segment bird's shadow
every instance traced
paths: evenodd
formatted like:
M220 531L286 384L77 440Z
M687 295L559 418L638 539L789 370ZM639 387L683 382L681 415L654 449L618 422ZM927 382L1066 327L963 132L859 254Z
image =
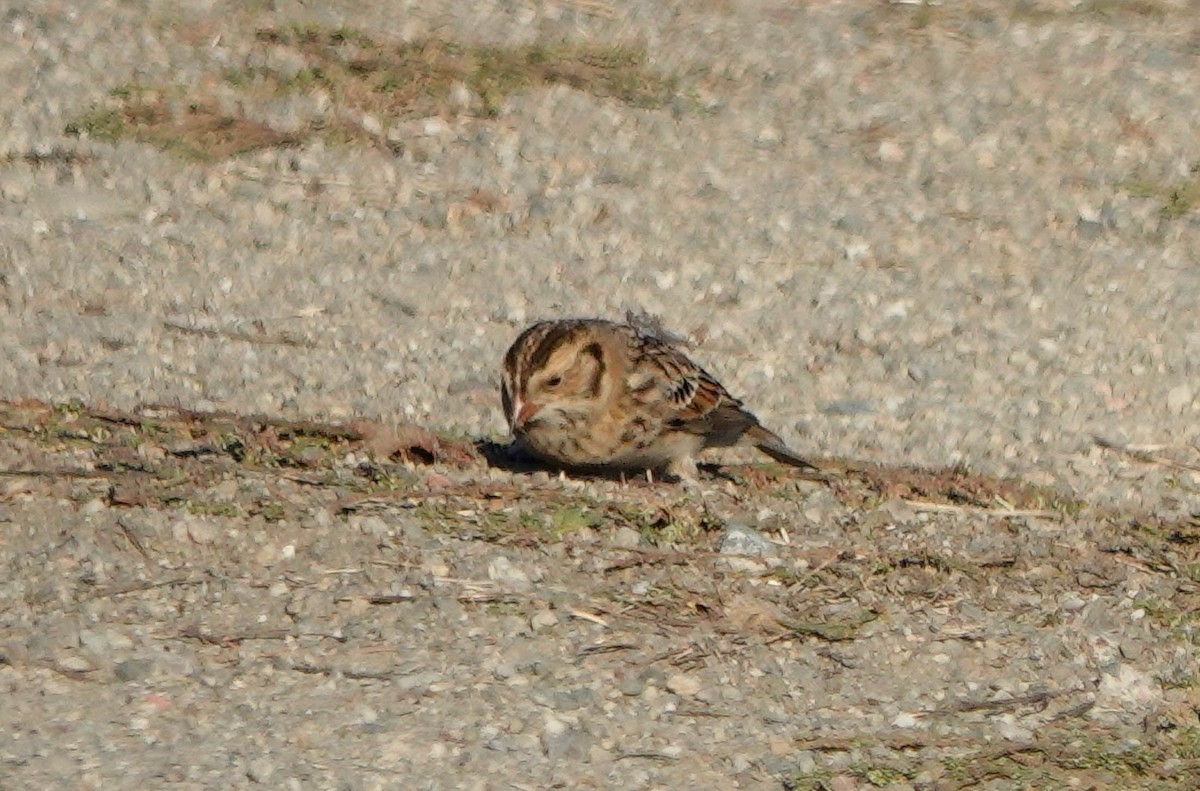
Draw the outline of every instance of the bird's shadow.
M553 474L561 472L573 478L628 482L648 479L644 472L617 469L599 466L569 466L550 464L534 456L515 442L501 443L486 439L478 439L474 446L490 467L514 473L528 474L541 471ZM737 478L717 463L700 463L697 468L708 476L736 482ZM671 476L655 471L654 480L675 481Z

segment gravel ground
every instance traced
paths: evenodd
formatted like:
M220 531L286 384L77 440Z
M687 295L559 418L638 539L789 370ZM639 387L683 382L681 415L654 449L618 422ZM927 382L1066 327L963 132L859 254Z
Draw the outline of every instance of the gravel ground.
M137 461L111 459L59 429L81 409L0 431L4 470L86 470L88 474L4 476L0 493L0 788L831 788L1194 787L1200 728L1196 622L1200 497L1200 214L1187 200L1200 189L1200 16L1193 1L949 3L934 7L876 2L643 2L443 3L15 2L0 14L0 396L127 411L147 402L288 419L415 424L452 435L499 440L497 360L519 330L535 318L648 311L695 342L694 354L799 450L832 463L958 467L1043 488L1048 502L958 501L881 488L856 501L816 484L715 479L700 503L668 487L566 481L459 459L392 469L405 495L368 513L331 491L230 464L177 499L123 500L106 487L121 464L151 468L191 452L142 437ZM252 32L291 23L361 29L386 42L439 37L510 46L538 41L639 42L657 73L679 78L667 105L645 109L559 85L510 95L495 114L352 118L395 146L311 142L197 164L140 142L66 134L67 127L129 86L174 86L240 107L227 70L292 58ZM283 133L300 129L342 97L298 94L243 110ZM361 479L361 448L320 468ZM512 523L499 536L483 528L493 506ZM793 626L834 623L837 635Z

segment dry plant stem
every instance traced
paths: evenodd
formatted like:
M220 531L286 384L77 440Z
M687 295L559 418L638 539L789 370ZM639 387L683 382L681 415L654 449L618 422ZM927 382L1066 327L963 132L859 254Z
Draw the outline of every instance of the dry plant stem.
M1159 465L1194 472L1200 472L1200 465L1179 461L1155 454L1145 450L1132 448L1106 439L1098 435L1093 435L1093 443L1103 449L1112 451L1142 463Z
M215 339L229 340L262 345L282 345L313 349L318 348L318 344L309 340L296 338L286 334L254 334L237 330L217 329L194 327L171 321L162 321L163 326L167 329L184 334Z
M907 505L920 511L951 513L975 514L998 518L1026 518L1061 519L1061 514L1053 511L1030 509L1015 509L1011 508L997 509L941 503L937 503L909 500L901 500Z

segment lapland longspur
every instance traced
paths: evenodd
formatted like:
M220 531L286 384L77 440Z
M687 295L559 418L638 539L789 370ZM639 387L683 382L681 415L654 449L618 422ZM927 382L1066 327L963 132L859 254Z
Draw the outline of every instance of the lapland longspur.
M764 427L715 378L685 355L676 339L660 331L598 319L569 319L540 322L523 331L505 354L502 375L502 400L507 422L517 442L542 460L561 466L635 471L659 470L688 481L696 477L695 455L706 448L752 445L779 462L812 471L817 468L789 448L779 436Z

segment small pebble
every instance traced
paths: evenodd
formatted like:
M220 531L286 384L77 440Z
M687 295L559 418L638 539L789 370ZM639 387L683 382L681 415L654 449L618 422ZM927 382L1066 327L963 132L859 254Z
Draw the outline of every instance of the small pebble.
M525 571L517 567L506 557L501 555L494 558L489 564L487 570L488 578L506 588L512 590L527 590L532 588L532 584L528 575Z
M669 677L666 683L666 687L669 691L682 697L692 697L696 695L702 687L701 682L695 676L684 674L676 674Z
M114 674L119 681L126 682L140 681L150 675L154 669L154 661L146 659L132 659L119 662L115 665Z
M644 679L638 677L628 676L621 679L618 683L618 688L623 695L631 697L635 697L642 694L646 685Z
M760 532L744 524L730 521L727 525L723 533L719 548L721 554L758 557L765 556L775 556L778 552L777 546Z
M276 766L271 760L265 757L259 757L252 760L247 768L247 778L256 783L265 784L270 782L276 771Z
M621 526L609 534L608 541L608 545L618 548L632 549L637 547L643 543L643 537L639 532L627 526Z

